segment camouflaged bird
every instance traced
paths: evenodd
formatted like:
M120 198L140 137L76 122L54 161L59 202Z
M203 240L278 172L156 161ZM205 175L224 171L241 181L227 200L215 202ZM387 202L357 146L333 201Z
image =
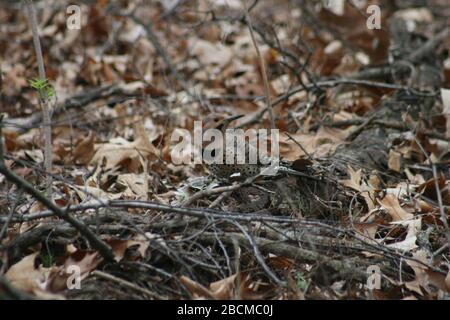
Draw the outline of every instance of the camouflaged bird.
M226 144L226 139L224 139L222 148L223 152L223 163L214 163L206 164L207 169L217 178L223 180L242 180L259 175L265 169L269 168L269 164L278 163L278 160L274 161L266 155L259 155L256 160L256 163L249 163L250 152L253 152L258 155L258 150L246 141L244 149L245 159L245 163L238 163L237 159L238 155L235 141L234 145L230 146ZM205 117L203 128L204 130L211 129L219 129L225 138L226 131L232 122L244 116L242 115L236 115L228 117L217 114L212 114ZM298 171L292 169L285 163L281 163L274 168L277 172L310 178L310 176ZM234 151L234 160L232 164L226 164L226 155ZM203 150L207 144L204 140ZM234 148L234 150L229 150L230 148Z
M216 178L228 180L233 178L238 179L245 179L260 174L261 163L252 164L246 163L239 165L237 159L236 144L229 146L226 145L226 139L224 139L222 148L223 150L223 163L211 163L205 165L208 169ZM231 122L232 122L242 117L242 115L237 115L229 117L225 117L217 114L212 114L205 118L203 129L205 130L210 129L219 129L225 138L225 133ZM234 160L232 164L226 164L226 155L234 151ZM248 158L249 146L246 142L245 147L246 161ZM217 150L213 150L213 157L215 152L221 152ZM203 148L205 148L205 144L204 142ZM230 150L230 148L234 148L234 150Z

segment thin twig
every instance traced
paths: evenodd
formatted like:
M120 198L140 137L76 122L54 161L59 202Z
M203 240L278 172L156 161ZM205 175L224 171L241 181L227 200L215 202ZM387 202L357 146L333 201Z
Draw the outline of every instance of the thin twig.
M209 209L213 209L232 194L232 191L228 191L219 195L208 207Z
M46 91L43 95L40 91L39 100L42 107L43 122L44 148L44 167L47 172L52 172L52 138L50 109L49 98ZM36 15L36 11L32 0L26 0L25 5L28 19L32 30L33 40L39 72L39 76L40 80L47 80L46 76L41 44L40 42L38 26ZM46 177L47 194L51 195L52 176L48 175Z
M261 254L257 244L253 238L239 223L233 222L234 225L237 226L248 240L251 245L255 255L255 257L261 266L265 271L270 278L278 285L283 287L286 286L286 282L280 280L267 265L264 260L264 259Z
M187 94L192 95L191 91L188 89L188 85L184 78L180 74L177 70L176 66L171 61L168 54L164 48L161 44L153 30L153 24L149 21L144 22L133 13L129 14L123 14L114 12L115 15L130 18L134 22L144 28L148 38L154 47L159 56L160 56L166 65L173 77L177 80L181 87L185 90Z
M298 146L301 148L301 149L310 160L313 160L313 158L306 149L302 146L300 142L299 142L295 139L287 132L284 133L288 136L288 138L291 140Z
M290 223L311 225L313 222L309 221L308 222L294 219L281 217L250 214L242 214L234 212L226 212L217 210L198 208L177 207L151 201L131 200L117 200L102 199L98 200L93 200L84 204L71 206L64 208L64 211L69 212L80 212L88 210L93 210L101 208L133 208L148 209L202 218L206 216L211 216L217 219L233 219L239 221L261 221L281 223ZM22 217L13 217L12 222L22 222L55 216L55 212L50 210L21 216ZM314 222L324 227L328 226L319 222ZM4 220L0 217L0 221Z
M249 185L259 177L259 175L256 176L252 177L251 177L245 180L244 182L236 184L230 186L218 187L218 188L202 190L194 194L194 195L182 202L182 206L186 207L187 206L191 204L195 201L203 197L227 192L231 192L239 189L246 185Z
M434 92L427 92L419 91L410 87L401 85L379 82L356 79L346 78L340 78L338 79L326 80L320 81L313 83L303 84L295 87L290 90L289 91L273 100L271 104L273 108L274 107L279 104L285 101L290 97L300 92L305 91L311 90L315 88L330 88L335 87L341 85L360 85L364 86L381 88L386 89L399 90L403 90L411 93L418 96L429 97L434 97L440 93L438 91ZM242 127L255 123L269 110L264 109L257 113L256 113L254 117L243 123L239 126Z
M436 166L429 155L426 151L422 144L417 138L418 137L414 136L414 140L419 147L419 148L426 158L430 166L433 173L433 176L438 203L442 222L444 226L445 230L445 235L447 239L449 246L449 251L450 249L450 230L446 215L443 206L442 197L441 192L439 186L437 173Z
M114 261L114 256L109 246L105 242L100 239L88 228L84 224L61 209L37 190L28 182L21 177L16 175L7 168L3 162L0 166L0 172L5 176L7 180L15 184L20 188L37 199L41 203L51 210L54 214L67 222L80 232L84 236L88 239L93 248L97 249L102 256L108 261Z
M271 128L275 130L275 122L271 103L270 94L269 83L265 63L264 58L263 58L256 41L250 16L249 11L247 7L245 7L245 15L247 22L252 41L254 47L258 57L261 70L261 75L263 80L264 86L264 93L266 100L266 105L265 109L269 111L269 113L271 124ZM246 6L246 1L244 1L244 5Z
M167 298L160 295L156 293L150 291L144 288L140 287L135 284L123 279L117 277L107 273L98 270L94 270L91 274L98 277L114 282L122 286L142 293L149 296L149 297L160 300L167 300Z
M446 215L444 210L441 192L438 181L438 177L437 173L436 166L435 164L431 164L433 173L433 177L438 201L441 218L442 221L445 229L445 233L448 243L449 247L448 247L450 251L450 228L447 219L447 215Z
M56 215L70 224L84 236L88 239L93 248L97 249L102 256L108 261L114 261L114 255L111 250L111 249L105 242L100 239L87 227L81 222L64 211L32 186L29 182L9 170L3 160L0 163L0 172L5 176L7 180L13 183L27 193L31 195L53 212ZM3 154L3 145L0 143L0 155ZM2 140L2 135L0 135L0 141ZM0 122L0 129L2 125Z
M13 206L12 206L8 215L6 218L6 220L0 231L0 243L2 243L3 238L7 233L8 228L16 209L19 201L21 197L21 191L17 196L15 201L14 202ZM0 132L0 137L2 136ZM1 131L1 127L0 129Z

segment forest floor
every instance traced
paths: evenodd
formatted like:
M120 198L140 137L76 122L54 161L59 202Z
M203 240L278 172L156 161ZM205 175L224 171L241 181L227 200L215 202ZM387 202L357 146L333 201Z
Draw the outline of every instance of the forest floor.
M0 193L0 298L81 299L450 299L450 88L450 34L450 10L446 0L412 1L341 1L331 1L328 7L320 1L286 0L269 1L207 0L183 1L85 1L68 11L71 1L40 1L34 4L43 57L45 80L40 74L28 7L13 2L0 3ZM195 123L212 117L242 115L232 126L247 129L278 129L278 140L270 135L269 146L278 145L280 160L300 175L286 173L247 179L218 180L203 164L194 163L192 151L173 152L180 138L194 133ZM51 108L51 123L47 125L41 109L46 105ZM46 166L45 155L51 155L51 168ZM51 142L44 133L51 128Z

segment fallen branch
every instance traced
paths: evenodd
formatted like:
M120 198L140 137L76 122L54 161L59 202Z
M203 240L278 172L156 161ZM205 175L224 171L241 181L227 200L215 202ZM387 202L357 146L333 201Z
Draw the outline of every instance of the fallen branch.
M21 177L16 175L7 168L4 163L0 163L0 172L5 176L8 181L12 182L27 193L31 195L37 200L53 212L57 216L67 222L80 232L84 236L86 237L92 246L94 248L108 261L114 261L114 256L109 246L105 242L100 239L88 228L81 222L64 211L43 195L40 191L36 190L33 186Z
M269 113L271 124L271 129L275 129L275 122L270 97L269 82L267 74L265 62L260 51L256 41L254 33L251 19L250 14L248 8L245 8L245 15L247 24L251 37L252 42L258 57L259 63L261 70L261 76L263 81L264 89L264 93L266 101L266 108ZM244 8L246 5L244 0L244 2Z
M144 288L140 287L135 284L123 279L117 277L107 273L100 271L96 270L91 273L91 275L99 277L106 280L114 282L126 288L134 290L144 294L152 298L160 300L167 300L167 298L160 295L156 293L150 291Z
M293 88L286 93L278 97L272 101L272 108L286 100L293 95L303 91L307 91L312 90L315 88L331 88L340 85L359 85L378 88L396 90L403 90L409 92L414 95L418 96L429 97L434 97L440 93L438 91L434 92L429 92L419 91L413 88L407 86L388 83L371 81L355 79L345 78L341 78L337 79L319 81L314 83L304 84L297 86ZM268 110L267 108L264 108L253 117L244 123L243 123L238 127L243 127L247 125L253 124L259 121Z
M202 190L196 193L191 197L185 200L181 205L185 207L191 204L195 201L203 197L212 195L217 194L227 193L235 191L243 187L244 186L251 184L258 176L254 176L256 177L251 177L247 179L243 182L238 184L235 184L230 186L218 187L218 188Z
M346 127L354 125L362 125L364 124L369 126L377 125L381 127L403 131L409 131L412 129L405 124L406 123L401 122L379 119L373 119L368 122L370 123L365 124L368 119L358 118L354 119L344 120L332 122L328 122L316 124L311 126L310 130L317 130L321 126L326 126L330 127L339 128ZM444 134L439 133L435 132L431 132L427 130L423 133L429 137L446 141L447 139Z
M177 207L163 204L151 201L129 200L115 200L102 199L90 201L84 204L73 206L69 206L62 209L66 212L80 212L88 210L97 210L101 208L136 208L156 210L164 212L173 213L201 218L203 218L207 215L217 219L232 219L238 221L255 221L281 223L294 223L311 225L313 222L307 222L288 218L250 214L231 212L226 212L217 210L198 208L193 208ZM27 215L23 215L19 217L14 217L11 219L11 223L18 223L51 217L56 215L53 210L49 210ZM324 227L328 226L326 224L318 222L313 223ZM4 221L6 217L0 217L0 221Z
M122 88L118 86L106 86L104 87L96 88L87 92L83 92L75 95L58 104L53 111L53 117L71 109L79 109L84 107L95 101L115 95L128 96L137 96L137 94L132 93L128 93ZM38 124L42 122L42 113L36 113L26 119L9 119L4 121L4 126L17 127L21 133L38 126Z
M57 216L70 224L84 236L88 239L93 248L97 249L102 256L108 261L114 261L114 254L112 253L111 249L105 242L100 239L87 227L81 222L67 213L42 194L41 192L37 190L26 180L9 170L5 164L4 159L2 139L2 122L0 117L0 171L5 177L9 181L29 194L53 212Z
M295 246L285 243L273 241L259 237L253 237L254 243L263 253L268 254L272 253L277 256L289 258L299 262L318 263L330 267L339 274L354 278L362 282L365 282L367 278L367 272L358 265L369 265L370 261L363 261L359 259L349 259L343 261L332 259L325 255ZM221 240L228 245L233 245L233 241L238 241L239 244L243 246L248 246L249 243L247 238L240 233L228 233L221 236ZM205 232L200 235L197 239L211 243L215 243L216 239L213 233Z

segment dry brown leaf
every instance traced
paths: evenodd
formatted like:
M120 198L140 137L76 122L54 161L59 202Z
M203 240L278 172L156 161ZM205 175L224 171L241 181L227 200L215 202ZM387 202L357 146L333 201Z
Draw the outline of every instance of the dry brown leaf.
M212 292L199 283L185 276L181 276L179 279L182 284L187 288L194 297L201 298L212 298L213 296Z
M378 199L377 200L380 205L385 209L392 218L392 222L399 221L403 221L411 219L415 216L414 215L406 211L401 207L399 202L396 196L392 194L387 194L382 200Z
M116 184L120 184L126 188L126 190L122 192L122 195L127 198L139 199L143 200L147 200L148 196L148 182L147 184L148 175L144 174L135 174L132 173L128 174L123 174L118 176L117 179Z
M239 275L235 274L229 277L215 282L210 284L210 291L215 299L236 299L251 300L264 299L265 293L258 290L259 285L258 281L252 281L251 277L249 272L241 272ZM239 281L237 281L237 277L239 277ZM239 288L237 286L239 282Z
M188 41L190 49L189 52L196 56L202 63L202 64L218 66L220 68L222 68L230 62L232 57L232 53L230 49L220 43L212 43L205 40L199 39L189 39Z
M450 289L448 287L447 289L446 280L446 276L440 273L434 271L430 269L426 269L428 270L426 271L428 276L429 282L431 284L440 290L442 290L444 292L450 293Z
M102 189L98 187L86 186L72 186L71 188L75 190L76 193L81 200L81 202L92 199L94 197L98 199L110 199L108 200L118 199L122 197L122 194L120 193L115 194L103 191Z
M210 284L210 290L212 294L216 299L221 300L233 299L234 297L235 282L237 274L235 274L227 278L214 282Z
M284 133L280 131L280 157L288 161L294 161L305 155L304 151L298 146L298 142L309 154L314 154L315 156L320 157L328 155L334 151L338 144L344 141L345 135L343 131L331 128L321 127L316 134L295 133L295 134L290 133L291 138Z
M12 286L43 299L64 299L64 297L60 295L51 293L52 292L47 291L47 287L50 273L55 268L44 268L41 266L35 267L35 260L39 253L37 252L27 256L9 268L5 275L6 279L10 282Z
M158 155L158 151L149 140L142 123L140 123L135 126L136 141L130 142L124 139L114 139L107 143L99 146L91 162L92 164L102 163L103 159L107 160L104 169L108 170L117 166L126 167L131 172L136 172L141 165L143 158L146 159L152 156L154 157Z
M363 191L361 187L362 170L360 169L356 171L351 167L349 165L348 169L348 173L351 179L341 180L340 179L340 183L347 187L361 192Z
M400 153L393 150L390 150L389 155L388 165L389 169L390 169L396 172L401 172L402 164L402 157Z
M115 257L116 261L121 261L124 257L128 249L132 248L139 252L141 258L145 257L146 251L149 245L149 241L145 237L141 235L129 240L115 239L108 240L107 242L111 247Z
M422 222L420 217L413 220L399 221L398 224L406 225L408 229L407 234L404 240L400 242L390 244L386 245L391 248L401 250L405 252L408 252L417 248L418 247L416 243L417 239L417 235L420 231L422 226Z
M400 18L406 21L413 22L431 23L433 20L433 13L427 8L423 7L421 8L409 8L401 10L396 11L394 15L396 18Z
M412 268L415 274L415 279L409 282L406 282L405 285L407 288L421 295L423 295L423 293L421 289L421 287L426 287L428 284L427 278L425 270L425 267L417 262L413 261L407 260L407 264ZM426 257L426 253L422 250L417 251L419 252L414 253L414 257L419 259L420 261L420 258Z
M444 205L450 205L450 182L446 178L444 174L439 174L437 181L438 181L438 187L441 193L442 201ZM428 180L424 183L418 187L419 193L420 192L428 198L437 201L437 196L435 180L434 178Z
M424 289L428 292L431 292L429 286L430 283L437 286L439 288L445 290L444 277L440 277L441 281L436 281L436 277L430 277L429 273L432 272L426 265L428 263L427 252L424 250L419 250L413 254L413 258L425 264L424 265L416 261L407 259L406 262L413 270L415 274L415 279L409 282L406 282L405 285L407 288L421 295L424 295L422 289Z
M422 289L424 289L428 292L433 292L429 285L430 284L443 291L450 292L449 279L449 275L445 276L432 270L425 265L423 265L416 261L410 260L406 260L407 264L413 269L416 278L412 281L405 283L405 286L411 290L423 295ZM424 250L419 250L413 254L413 258L426 264L428 264L427 252Z
M285 257L277 256L270 256L272 257L268 257L267 261L268 265L275 269L282 270L284 271L292 269L295 265L295 261L291 259Z
M341 184L347 187L355 190L359 192L364 199L368 207L369 211L372 211L375 207L374 200L374 191L373 187L369 185L364 181L362 179L362 170L360 169L356 171L350 166L348 168L348 172L350 179L340 180Z
M59 292L67 289L67 279L74 274L71 272L67 272L69 268L75 266L79 268L80 275L80 281L88 277L91 271L95 270L97 267L103 260L99 253L95 251L81 250L74 248L70 248L68 252L73 251L65 259L64 263L62 268L55 270L50 274L48 288L53 292Z
M26 69L23 64L16 63L8 70L2 70L6 73L2 82L2 90L5 95L9 96L13 96L19 92L21 92L22 88L26 87L28 86L26 73Z
M371 222L373 223L355 223L355 228L358 232L357 234L356 232L356 237L360 238L365 241L369 240L367 239L375 240L375 238L377 231L380 226L380 223L376 222Z
M73 160L75 164L87 165L90 161L92 158L94 154L94 136L92 132L93 131L89 132L88 136L80 140L73 150Z

